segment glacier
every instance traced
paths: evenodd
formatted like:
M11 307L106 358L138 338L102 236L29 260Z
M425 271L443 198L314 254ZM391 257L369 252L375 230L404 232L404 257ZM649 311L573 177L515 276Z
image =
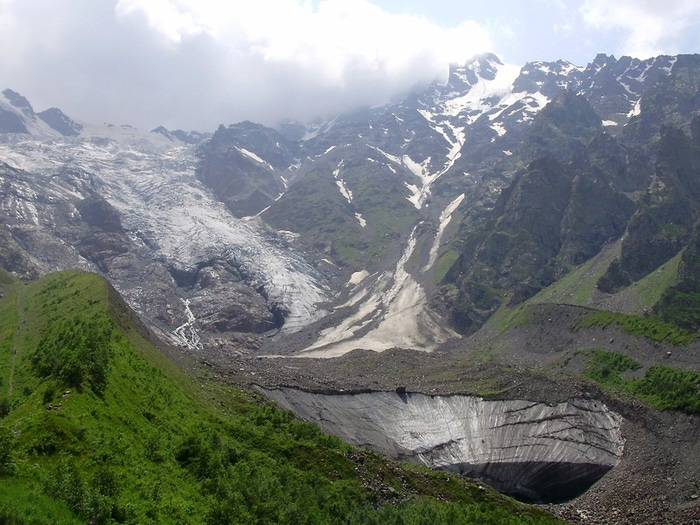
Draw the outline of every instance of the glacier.
M577 496L620 462L625 446L622 430L623 418L600 401L575 397L555 405L523 400L491 400L465 395L433 396L408 392L399 387L395 392L317 393L287 388L265 389L258 387L260 392L305 420L317 422L324 430L354 445L371 448L389 456L467 475L485 481L501 491L528 501L559 502Z
M283 331L295 331L325 315L325 310L318 305L331 299L331 292L323 276L300 255L289 249L284 239L257 221L237 219L196 177L197 158L195 146L181 143L153 133L144 133L127 126L86 126L78 138L55 137L42 128L36 136L16 134L0 142L0 161L23 171L30 177L52 180L56 174L67 169L81 171L89 179L86 183L119 211L124 231L138 245L147 246L153 250L152 259L178 268L190 269L215 257L230 261L246 275L250 286L259 291L285 315ZM187 326L180 326L171 333L176 342L195 348L200 344L191 310L184 296L180 307ZM72 187L56 183L54 199L75 201L86 197L88 193L78 185ZM139 300L144 292L136 282L119 290L140 314L147 314ZM24 197L21 210L12 210L14 215L36 225L42 220L32 207L33 197L29 195ZM75 265L94 270L89 263L76 257ZM4 202L3 207L17 205Z

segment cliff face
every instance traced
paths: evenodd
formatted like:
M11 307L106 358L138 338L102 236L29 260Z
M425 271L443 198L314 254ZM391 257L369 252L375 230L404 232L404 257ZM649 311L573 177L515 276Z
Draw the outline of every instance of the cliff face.
M622 418L597 400L573 399L553 406L522 400L489 400L466 396L428 396L416 393L394 392L324 395L283 388L263 392L278 403L305 419L318 422L324 430L356 445L369 447L394 457L423 463L431 467L459 472L485 481L501 491L523 499L548 502L564 500L579 495L619 462L624 446L621 430Z

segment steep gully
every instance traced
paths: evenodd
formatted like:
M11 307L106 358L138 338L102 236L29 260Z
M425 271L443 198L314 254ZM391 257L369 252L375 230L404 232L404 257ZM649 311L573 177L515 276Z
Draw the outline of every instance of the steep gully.
M340 356L356 348L383 351L393 347L419 349L429 351L456 335L428 308L428 298L423 287L409 271L408 264L417 248L417 224L408 238L404 250L393 271L371 276L359 272L353 275L347 285L350 289L350 298L336 309L356 309L333 327L323 330L315 342L301 351L298 357L332 358ZM430 158L420 165L406 155L399 157L387 153L377 148L390 162L408 169L416 178L419 185L406 184L412 195L407 199L419 210L424 210L427 198L435 181L452 167L460 155L460 149L464 142L464 132L450 127L449 133L425 114L421 113L440 133L449 145L449 150L443 167L434 173L429 171ZM443 233L451 221L453 214L466 195L461 194L446 206L439 217L439 225L429 252L429 260L419 271L423 273L431 269L436 262ZM341 192L350 202L352 197L339 177L341 164L333 174Z

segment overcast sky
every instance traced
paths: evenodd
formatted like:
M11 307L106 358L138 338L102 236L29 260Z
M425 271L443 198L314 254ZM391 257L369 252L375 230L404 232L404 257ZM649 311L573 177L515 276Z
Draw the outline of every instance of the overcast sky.
M504 62L521 65L528 61L564 59L584 66L600 53L648 58L660 54L700 52L700 0L279 0L0 0L0 88L10 87L26 96L38 111L55 105L77 120L133 125L147 130L159 126L212 132L217 126L247 119L271 125L284 118L307 120L364 105L380 105L418 85L446 77L449 63L463 63L479 52L494 51Z

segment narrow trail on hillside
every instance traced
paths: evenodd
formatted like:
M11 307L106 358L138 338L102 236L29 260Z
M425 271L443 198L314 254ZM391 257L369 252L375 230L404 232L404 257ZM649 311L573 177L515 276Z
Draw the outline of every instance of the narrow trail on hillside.
M8 399L12 395L14 383L14 373L16 365L16 358L18 350L19 340L20 335L24 321L24 305L22 289L20 288L17 292L16 302L17 320L17 327L13 337L12 353L11 357L10 370L8 381L8 391L7 395Z

